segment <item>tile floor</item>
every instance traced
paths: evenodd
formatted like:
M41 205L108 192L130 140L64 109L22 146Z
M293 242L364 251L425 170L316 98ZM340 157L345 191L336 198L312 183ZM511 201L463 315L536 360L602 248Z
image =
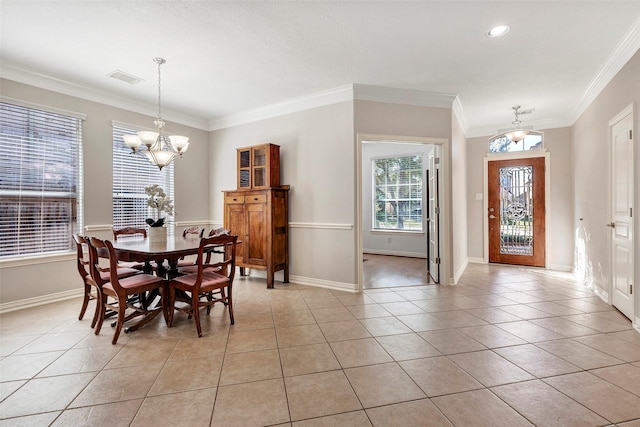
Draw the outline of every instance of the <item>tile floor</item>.
M80 298L0 315L0 426L210 426L408 426L439 425L474 426L590 426L609 425L640 426L640 335L623 316L585 289L556 274L524 268L470 264L458 286L440 287L436 285L368 290L358 295L278 282L274 290L266 290L263 279L239 278L235 288L236 325L230 327L225 307L216 306L209 318L204 315L204 338L197 338L193 321L178 313L175 326L168 329L160 318L136 332L122 336L116 346L111 345L112 332L107 325L98 337L91 332L89 315L78 322Z

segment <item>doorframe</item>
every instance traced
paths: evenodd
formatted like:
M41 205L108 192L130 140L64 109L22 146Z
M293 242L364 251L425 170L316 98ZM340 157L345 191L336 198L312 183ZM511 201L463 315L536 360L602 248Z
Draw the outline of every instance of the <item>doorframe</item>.
M440 279L440 284L453 284L453 279L448 271L452 261L449 256L450 238L450 213L449 209L450 199L450 182L448 174L450 167L449 139L444 138L374 134L356 133L356 242L357 240L355 259L359 261L356 265L357 281L357 292L362 292L364 283L363 278L363 233L362 214L363 210L362 201L362 145L364 141L393 142L397 143L402 142L429 145L439 145L441 160L440 165L441 177L440 206L441 227L440 232L440 256L441 260Z
M609 181L608 186L609 193L608 202L608 219L610 222L613 218L613 210L612 206L613 196L612 168L613 158L611 151L612 137L611 132L613 127L621 120L628 115L631 115L631 120L633 136L633 156L631 160L633 164L634 175L632 184L634 187L632 193L633 200L632 203L633 209L637 210L637 196L639 188L635 184L638 180L639 173L637 169L636 160L638 156L637 152L638 148L636 143L637 139L636 119L634 103L631 103L607 122L608 140L608 163L609 169L607 177ZM635 262L638 245L637 226L639 222L637 219L638 213L631 219L633 237L634 241L632 245L634 265L633 284L635 288L632 297L633 306L632 311L632 324L636 330L640 331L640 298L638 295L637 286L639 282L638 266ZM604 290L609 294L606 297L606 302L613 307L614 279L614 273L612 247L613 239L609 235L607 245L609 261L608 289Z
M524 152L502 153L489 153L484 157L483 172L483 216L484 255L483 258L485 264L489 264L489 221L487 213L489 208L488 203L488 161L494 161L545 157L545 254L545 260L544 267L537 267L546 269L550 268L549 257L549 227L550 195L551 180L550 182L550 153L545 149L537 149Z

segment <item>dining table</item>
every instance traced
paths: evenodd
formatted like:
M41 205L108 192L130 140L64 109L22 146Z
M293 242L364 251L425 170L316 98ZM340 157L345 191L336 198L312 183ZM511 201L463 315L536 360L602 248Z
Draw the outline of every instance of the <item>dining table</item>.
M186 256L198 254L201 239L197 236L167 235L166 238L158 239L152 237L140 238L121 239L112 242L119 261L136 262L144 262L143 271L148 274L153 274L155 265L155 274L170 280L178 275L178 261ZM140 303L145 305L156 304L161 304L165 321L169 324L169 315L168 296L161 295L157 289L148 293ZM150 321L159 313L160 309L150 310L150 315L138 322L125 328L125 334L134 331ZM183 295L176 295L177 300L185 299ZM210 248L210 252L217 253L217 248ZM155 302L158 297L162 298L159 302Z
M147 238L141 239L121 239L113 242L113 246L120 261L126 261L143 262L145 265L144 269L145 273L151 274L153 270L152 262L156 262L156 275L170 279L176 277L178 272L177 266L180 259L186 256L197 254L201 238L178 235L172 236L167 234L167 237L162 239Z

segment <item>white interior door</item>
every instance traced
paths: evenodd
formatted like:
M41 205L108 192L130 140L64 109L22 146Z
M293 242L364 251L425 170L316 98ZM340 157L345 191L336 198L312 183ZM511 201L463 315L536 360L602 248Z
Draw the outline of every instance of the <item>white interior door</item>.
M429 154L429 166L427 172L427 177L428 183L427 187L428 215L427 219L428 235L428 270L431 277L435 283L439 283L440 265L439 235L440 223L439 188L439 164L438 147L434 145Z
M632 289L634 270L633 241L633 175L634 171L633 134L633 114L626 111L610 122L611 149L611 203L612 221L608 225L611 229L611 262L612 304L629 319L633 318L634 308Z

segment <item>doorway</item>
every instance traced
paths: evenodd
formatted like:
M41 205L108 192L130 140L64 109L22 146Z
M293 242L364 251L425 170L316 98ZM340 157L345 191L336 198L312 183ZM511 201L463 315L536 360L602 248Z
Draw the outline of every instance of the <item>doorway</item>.
M357 186L358 214L357 235L359 240L357 258L363 261L358 265L358 279L359 291L364 288L364 271L366 266L368 275L374 269L373 261L374 255L377 263L383 263L394 269L393 274L402 277L403 269L391 267L407 260L422 262L419 270L424 271L424 280L419 283L408 272L405 276L407 286L435 283L432 276L438 277L438 272L432 266L436 265L438 270L446 271L439 254L446 252L447 237L443 229L447 226L446 219L439 221L445 216L445 212L438 210L436 216L429 212L432 206L439 207L446 203L446 194L439 187L444 185L441 171L437 174L430 171L429 160L441 168L440 158L444 157L442 150L446 150L447 139L358 134L357 149ZM387 152L405 155L418 154L422 157L422 195L420 204L412 205L408 212L403 199L401 209L399 204L392 201L375 211L373 200L374 187L372 183L373 171L372 164L377 164L373 156L381 157L377 149L372 151L371 146L387 146ZM401 211L409 215L402 218L403 230L381 230L374 222L380 216L391 222ZM429 172L440 179L432 181L432 191L427 195ZM421 229L415 229L417 212L421 218ZM437 246L430 248L430 237ZM435 265L436 256L441 263ZM427 222L427 218L435 220ZM386 257L389 263L384 262Z
M610 151L611 165L610 174L611 192L610 203L611 221L608 225L611 230L610 250L611 264L612 304L629 319L633 319L634 306L632 286L634 274L633 208L634 202L634 176L633 109L631 105L609 122L610 132Z
M546 218L545 160L544 156L503 160L489 161L487 174L488 202L487 210L488 234L488 262L539 267L544 267L546 263L545 249L546 233L545 216Z

